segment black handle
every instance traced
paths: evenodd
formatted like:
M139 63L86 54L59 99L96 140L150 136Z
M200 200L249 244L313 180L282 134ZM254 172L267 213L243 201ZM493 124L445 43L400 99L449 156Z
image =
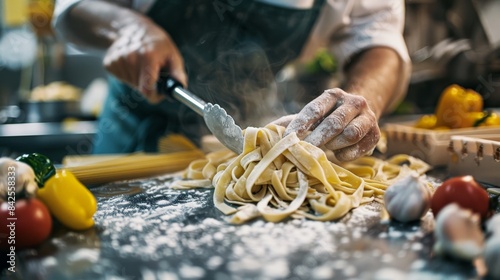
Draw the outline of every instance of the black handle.
M165 73L160 73L159 78L157 82L157 91L160 93L165 95L172 100L177 100L190 108L198 114L202 116L204 115L204 110L206 102L184 88L182 84L178 81L169 75Z
M157 82L157 89L158 93L163 94L169 97L173 98L173 93L175 88L178 87L183 88L183 85L178 81L172 77L168 74L161 71Z

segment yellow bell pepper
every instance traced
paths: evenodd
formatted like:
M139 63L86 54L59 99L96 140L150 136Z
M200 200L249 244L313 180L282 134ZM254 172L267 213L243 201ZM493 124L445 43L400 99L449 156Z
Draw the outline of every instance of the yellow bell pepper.
M473 90L467 89L467 90L455 84L453 84L446 88L441 95L435 112L437 120L436 126L446 126L452 128L460 128L469 127L470 124L465 114L473 112L481 112L483 109L483 100L481 95Z
M465 113L463 118L462 121L462 127L473 127L482 126L489 117L490 116L488 113L484 112L468 112L470 113Z
M53 215L64 225L71 229L78 230L88 229L94 225L93 216L97 209L97 203L95 198L91 192L82 184L78 180L70 171L64 170L57 170L56 174L46 181L43 188L39 188L37 192L37 198L43 201Z
M500 116L497 114L493 112L489 111L484 111L486 112L474 113L468 113L472 116L468 116L471 120L468 122L473 122L472 126L474 127L478 127L478 126L482 127L487 126L500 126Z
M500 126L500 116L497 114L492 112L486 111L482 112L473 112L465 113L462 119L462 127L474 127L495 126Z
M415 125L416 128L429 129L434 129L436 126L437 120L436 115L432 114L433 115L424 115L420 117Z
M491 113L489 117L486 119L484 123L479 126L500 126L500 115L496 113Z

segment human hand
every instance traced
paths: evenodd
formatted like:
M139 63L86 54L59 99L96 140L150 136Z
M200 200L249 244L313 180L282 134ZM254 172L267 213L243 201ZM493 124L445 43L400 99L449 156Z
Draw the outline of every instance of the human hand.
M158 78L160 70L165 70L185 86L187 85L187 77L184 68L183 60L179 51L176 46L167 33L147 18L139 20L136 19L124 25L117 34L116 38L107 51L104 58L104 62L105 68L119 79L141 92L151 103L157 103L165 97L156 93L156 82Z
M309 103L297 114L283 117L273 122L275 124L286 126L285 135L295 132L298 137L318 147L324 146L325 148L333 151L337 159L341 161L350 161L372 152L377 143L380 138L380 130L378 124L378 120L375 114L368 105L366 99L360 96L347 93L341 89L337 88L327 90L321 95Z

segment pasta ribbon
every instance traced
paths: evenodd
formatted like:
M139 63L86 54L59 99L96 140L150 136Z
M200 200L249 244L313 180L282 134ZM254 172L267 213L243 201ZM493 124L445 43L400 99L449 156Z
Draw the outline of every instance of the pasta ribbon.
M279 222L289 217L296 218L305 218L322 221L337 220L359 205L375 200L380 201L388 186L412 170L422 174L429 170L429 165L422 161L407 155L397 155L385 161L374 157L363 157L345 164L338 165L329 161L324 151L319 148L301 140L293 133L283 137L285 128L271 124L261 128L248 127L244 132L244 150L239 156L226 149L210 153L203 159L193 161L185 171L183 180L175 181L171 187L180 189L215 187L213 199L215 207L227 215L234 214L229 222L237 224L259 217L271 222Z

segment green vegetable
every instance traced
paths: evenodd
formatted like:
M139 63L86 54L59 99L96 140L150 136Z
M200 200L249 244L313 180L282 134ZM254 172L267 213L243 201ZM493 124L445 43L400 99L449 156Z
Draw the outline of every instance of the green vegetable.
M23 162L29 165L33 170L35 174L35 180L39 188L42 188L47 180L53 176L57 172L54 166L49 158L41 154L35 153L30 154L26 154L19 156L16 160Z
M330 74L336 72L337 68L337 62L334 56L330 54L326 49L320 49L315 55L313 59L306 64L306 69L308 73L313 74Z

